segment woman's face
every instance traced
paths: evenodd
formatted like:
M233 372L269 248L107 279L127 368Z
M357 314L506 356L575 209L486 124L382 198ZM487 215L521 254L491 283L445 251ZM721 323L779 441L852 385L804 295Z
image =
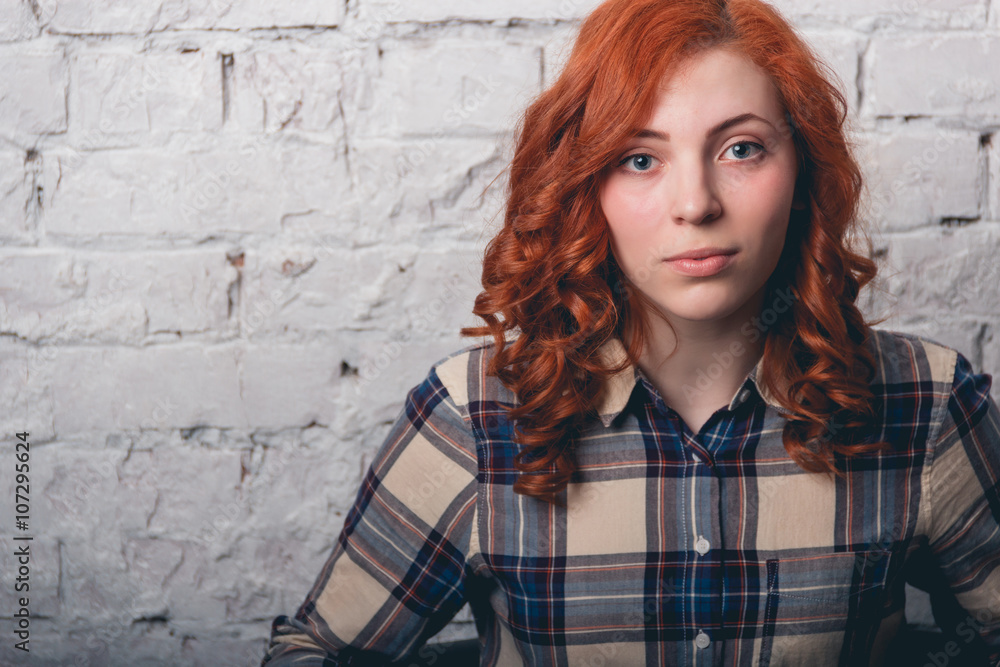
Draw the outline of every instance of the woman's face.
M715 48L694 56L663 82L651 119L624 147L601 185L600 202L610 228L614 255L634 287L651 299L673 325L682 320L705 321L754 315L746 312L776 267L783 247L793 201L797 169L795 147L776 91L767 74L748 59L727 49ZM709 247L722 249L726 255L700 260L668 261L672 256Z

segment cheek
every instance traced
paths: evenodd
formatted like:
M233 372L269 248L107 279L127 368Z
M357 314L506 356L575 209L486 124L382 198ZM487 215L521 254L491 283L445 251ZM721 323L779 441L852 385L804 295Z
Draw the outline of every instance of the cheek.
M791 212L791 206L794 193L794 180L789 180L785 174L776 173L772 174L763 174L742 190L738 197L739 207L754 219L753 226L763 233L768 233L761 238L769 238L775 234L784 237L783 231L787 226Z
M621 197L620 193L609 190L601 196L601 205L608 224L613 252L618 262L626 272L631 273L630 268L637 260L636 258L640 248L648 241L649 235L644 219L634 201L626 197Z
M774 166L775 168L761 173L759 178L754 180L752 192L757 210L769 212L769 217L781 219L786 222L791 209L792 201L794 197L795 177L795 165L783 163Z
M616 175L609 178L600 193L600 203L609 222L624 222L637 223L651 225L656 223L659 213L662 209L664 203L657 197L658 191L643 183L630 182L626 176Z
M608 224L614 242L621 246L650 238L657 229L661 204L648 194L617 184L612 183L601 192L600 203Z

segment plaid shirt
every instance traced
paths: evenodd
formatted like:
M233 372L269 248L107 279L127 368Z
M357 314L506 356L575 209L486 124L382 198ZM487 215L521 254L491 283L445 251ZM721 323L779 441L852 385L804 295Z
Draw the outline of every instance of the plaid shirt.
M513 493L515 443L504 409L515 397L485 370L492 345L481 344L454 354L434 366L425 381L410 392L402 412L370 468L329 559L296 615L275 618L265 665L381 664L415 651L468 601L480 633L482 665L811 665L892 665L886 649L904 621L904 581L915 550L930 554L967 615L956 631L969 642L981 636L993 661L1000 661L1000 413L990 396L991 375L974 373L969 361L954 349L914 335L877 330L868 342L878 368L872 387L884 427L879 437L893 443L893 450L850 460L846 479L806 473L788 456L782 444L783 410L756 381L759 361L727 405L718 409L695 435L636 366L612 378L602 390L598 418L586 425L576 447L579 472L568 488L565 509ZM612 341L601 353L622 355L621 342Z

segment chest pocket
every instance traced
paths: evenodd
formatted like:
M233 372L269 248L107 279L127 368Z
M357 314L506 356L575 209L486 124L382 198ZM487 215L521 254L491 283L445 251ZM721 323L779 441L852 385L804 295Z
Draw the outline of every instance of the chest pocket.
M881 619L881 610L892 551L882 549L853 552L829 553L768 560L763 565L762 577L766 575L766 587L762 592L763 618L758 667L773 667L808 664L814 667L867 664L869 652Z

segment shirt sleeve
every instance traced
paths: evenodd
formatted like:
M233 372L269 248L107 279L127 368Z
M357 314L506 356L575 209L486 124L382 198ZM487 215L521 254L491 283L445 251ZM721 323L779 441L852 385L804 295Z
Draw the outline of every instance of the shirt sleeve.
M261 664L270 667L334 667L338 665L381 664L410 655L444 626L465 603L466 556L475 514L477 459L474 434L433 369L425 381L409 392L403 409L368 470L332 552L295 617L279 616L273 620L269 646Z
M968 614L954 631L970 643L977 633L985 641L991 665L1000 665L1000 411L990 395L992 376L988 374L975 374L968 359L958 353L946 414L935 442L928 483L931 521L928 538L930 547L956 599Z

